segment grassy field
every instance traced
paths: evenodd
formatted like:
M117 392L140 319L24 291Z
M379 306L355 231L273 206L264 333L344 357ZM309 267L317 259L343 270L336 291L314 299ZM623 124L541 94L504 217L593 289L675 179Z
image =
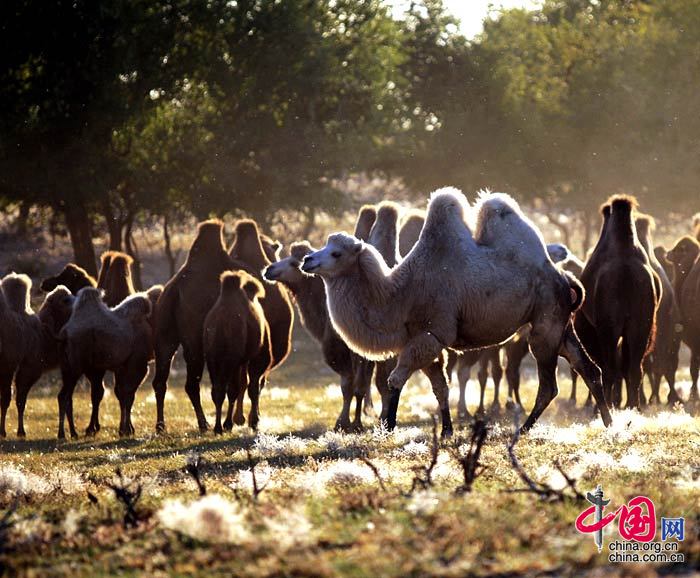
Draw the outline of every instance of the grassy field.
M653 498L658 518L685 516L684 564L607 564L607 550L598 555L592 536L579 534L573 525L577 514L590 504L577 498L543 499L528 491L511 464L506 448L512 437L512 417L494 420L479 462L485 467L469 492L458 491L464 480L458 457L466 452L470 430L462 426L453 440L440 445L429 485L424 479L433 454L431 416L435 403L427 383L418 378L408 383L399 412L400 426L393 434L380 430L366 417L367 432L348 436L331 431L340 406L340 392L333 375L319 362L314 348L301 340L285 366L275 373L261 400L263 417L258 435L243 427L221 437L195 432L193 412L182 388L183 370L178 366L166 403L167 435L154 436L155 406L149 381L140 390L135 407L136 438L120 440L116 435L118 404L109 393L102 404L103 428L98 438L56 442L56 376L49 376L31 393L27 415L28 439L15 439L16 412L10 411L9 439L0 442L0 510L16 509L0 529L0 574L36 576L176 575L277 576L389 576L542 575L692 573L700 561L700 419L681 411L652 410L647 413L616 412L614 428L606 430L582 408L572 410L563 402L553 404L536 428L516 444L515 453L529 476L573 497L556 464L577 481L576 487L585 494L601 483L613 509L639 494ZM141 487L134 527L123 527L125 508L108 484L122 484L114 475L120 467L129 491ZM76 392L75 413L79 427L86 427L89 415L89 395L84 388ZM201 499L195 481L184 469L196 454L201 456L200 473L208 495ZM529 373L524 386L526 408L534 401L535 385ZM605 530L606 543L618 538L616 523ZM213 411L206 380L203 389L206 411ZM471 410L476 407L477 387L470 383ZM562 399L568 396L569 380L561 379ZM260 492L255 498L251 463Z

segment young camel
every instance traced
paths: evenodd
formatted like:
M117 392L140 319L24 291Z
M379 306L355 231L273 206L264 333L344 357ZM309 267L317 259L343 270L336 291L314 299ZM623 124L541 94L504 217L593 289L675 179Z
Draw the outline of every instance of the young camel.
M107 370L115 373L115 394L120 404L120 418L119 435L124 436L134 434L134 429L131 420L131 411L136 391L147 375L149 359L152 347L152 334L149 319L151 312L151 301L147 293L135 294L125 300L115 308L108 308L101 298L100 290L93 288L83 288L77 295L70 318L59 334L63 349L61 368L63 384L58 396L59 410L58 439L65 438L64 422L67 417L71 437L77 437L72 413L72 397L76 383L83 374L93 381L93 376L102 376ZM100 404L93 408L92 426Z
M270 336L272 355L272 369L281 365L287 358L291 349L291 340L294 318L293 307L289 296L285 288L279 285L272 285L266 289L264 297L259 300L261 304L270 329ZM244 219L237 223L235 229L235 239L229 253L232 259L237 260L247 265L255 277L261 280L263 272L271 263L263 247L257 225L255 221ZM229 415L224 425L226 429L231 429L233 423L242 426L245 422L243 414L243 400L245 389L241 389L236 404L236 410L232 423ZM263 390L267 377L265 373L258 389ZM251 417L256 425L259 416L251 410Z
M698 393L698 379L700 371L700 243L690 236L685 236L678 240L672 249L668 251L667 258L675 267L674 287L681 313L683 327L682 338L691 351L690 370L692 384L690 396L688 401L696 403L700 400Z
M214 433L223 434L222 419L222 408L227 394L230 401L238 399L240 391L248 389L252 405L256 408L251 412L253 416L258 416L259 391L256 387L265 380L263 376L271 369L272 358L269 327L258 299L265 297L265 291L261 283L245 271L224 272L221 277L221 288L219 297L205 319L203 340L205 356L212 386L211 395L216 411ZM254 429L258 423L250 423Z
M621 403L621 382L624 377L627 384L627 407L636 408L641 404L642 361L654 344L656 312L660 295L660 280L650 265L646 252L639 242L632 214L637 206L634 198L616 194L602 208L604 221L599 240L584 268L581 280L587 292L587 298L576 317L576 329L586 349L602 370L606 400L618 408Z
M289 256L268 266L264 273L265 280L280 283L287 287L296 302L301 322L310 335L321 345L323 357L326 364L339 375L341 388L343 395L343 406L335 425L336 429L344 431L360 431L362 427L361 411L364 392L369 386L371 375L371 363L351 351L334 329L328 314L324 284L319 278L303 274L299 269L304 258L314 250L307 241L292 244ZM356 408L352 422L350 416L353 397L356 401Z
M547 256L541 235L510 197L500 194L483 194L475 208L470 208L461 192L454 189L444 189L433 193L419 241L403 262L390 271L374 247L344 233L332 234L324 248L306 256L302 268L306 273L321 275L326 287L330 315L335 328L348 345L359 354L379 361L398 354L398 362L387 383L392 390L388 426L394 428L401 389L414 370L423 370L430 380L441 411L443 437L452 434L443 348L472 349L503 343L525 324L532 324L530 346L538 362L540 385L535 406L522 429L529 430L557 393L556 368L558 353L566 356L583 377L601 407L601 416L606 426L612 422L603 396L599 370L588 357L571 326L571 315L583 300L583 290L575 279L558 270ZM477 216L476 229L473 235L465 220L471 210Z
M634 219L640 244L644 249L648 257L650 265L657 275L661 284L661 293L656 316L656 334L654 348L644 361L644 372L649 376L652 392L648 402L660 403L659 391L662 378L665 377L669 387L667 403L673 405L681 400L675 389L675 376L679 361L679 352L681 341L681 316L674 293L673 286L666 272L657 258L653 248L652 233L655 227L655 222L651 216L640 214Z

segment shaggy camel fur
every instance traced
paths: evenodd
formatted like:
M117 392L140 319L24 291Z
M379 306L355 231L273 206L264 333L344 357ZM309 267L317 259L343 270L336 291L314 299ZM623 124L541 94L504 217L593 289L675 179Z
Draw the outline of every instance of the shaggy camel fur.
M261 283L244 271L222 273L219 297L204 321L203 347L212 386L211 395L216 409L215 434L223 434L222 419L222 407L227 394L230 408L237 399L241 391L247 388L254 408L250 413L255 420L258 414L259 392L258 387L271 367L272 359L269 327L258 299L265 297L265 291ZM258 423L252 420L249 425L255 429Z
M125 299L136 292L133 285L131 268L133 263L133 258L125 253L114 251L109 251L102 254L101 259L101 265L97 286L105 291L104 300L109 307L114 307L120 303Z
M72 299L68 291L60 286L53 290L46 298L39 315L35 315L30 306L31 280L25 275L11 273L4 278L0 285L0 437L6 437L6 415L11 399L11 386L14 377L16 385L16 402L18 413L18 437L24 437L24 411L27 395L30 389L39 378L44 370L56 365L58 353L55 337L57 332L67 319L70 312L70 303L63 307L65 296Z
M44 292L48 293L60 285L64 286L75 296L80 289L87 287L93 287L97 286L97 282L83 269L77 265L69 262L58 275L44 279L39 288Z
M187 370L185 389L191 401L201 431L207 431L208 425L201 405L200 392L200 383L205 363L202 340L204 320L220 294L220 275L227 270L244 270L252 272L248 266L232 259L225 248L223 236L223 223L217 219L199 223L197 234L184 264L171 280L164 287L155 312L155 373L152 384L155 393L157 410L156 431L165 431L164 402L172 359L178 347L182 344Z
M131 422L131 411L136 391L147 375L149 358L152 348L152 333L149 318L151 311L151 300L146 293L134 294L114 308L109 308L103 301L99 290L95 288L85 288L77 293L70 318L59 334L63 349L61 368L63 384L58 396L59 410L58 439L65 438L64 423L67 416L71 437L77 437L72 413L72 398L76 383L83 374L91 381L101 381L105 371L113 371L115 376L115 394L120 404L120 436L132 435L135 431ZM99 429L99 403L93 405L93 413L88 431Z
M353 353L335 331L329 318L324 285L320 278L303 274L300 270L304 257L314 250L308 242L300 242L292 245L290 249L290 256L268 266L264 273L265 280L281 283L288 288L296 303L302 324L312 337L321 345L323 357L326 364L339 375L343 399L342 410L336 422L336 429L344 431L358 431L362 429L361 410L364 393L369 387L372 371L372 363ZM353 397L357 403L353 421L349 420Z
M667 257L673 264L675 269L674 282L674 287L681 314L683 327L682 338L691 351L690 370L692 385L689 401L695 402L699 401L698 388L698 378L700 371L700 243L690 236L685 236L676 242L675 246L668 252Z
M425 214L421 211L413 210L406 213L402 219L399 235L399 254L403 257L407 256L410 251L418 240L421 231L425 222Z
M280 285L272 285L267 288L264 296L260 301L269 325L272 354L272 369L276 368L285 361L291 349L291 340L294 316L292 303L285 288ZM235 229L235 239L230 251L231 258L246 264L257 278L261 280L263 270L271 264L262 246L259 230L255 221L244 219L237 223ZM243 396L245 389L239 395L233 422L240 426L245 423L243 415ZM260 391L265 386L265 379L260 385ZM229 427L231 423L227 420L224 427ZM257 424L257 414L254 420Z
M602 209L604 220L599 240L580 278L588 295L576 318L576 329L587 350L602 370L606 400L619 408L621 401L621 380L625 378L627 385L627 407L636 408L641 404L642 361L653 346L654 341L656 312L660 295L660 280L650 265L646 252L639 242L633 218L636 202L632 197L618 195L610 198Z
M654 348L645 359L643 365L645 373L649 376L652 392L648 402L660 403L659 391L662 378L665 377L669 387L669 394L666 402L671 405L681 401L675 389L675 375L678 367L681 338L681 316L674 293L672 283L653 250L652 233L655 227L654 219L648 215L638 214L635 223L639 241L646 253L651 267L657 275L661 284L661 293L656 316L656 334Z
M424 227L417 244L402 263L390 271L374 247L342 233L330 235L325 248L306 256L302 268L305 272L320 275L326 286L330 314L335 328L348 345L359 354L379 360L398 355L398 362L388 379L392 393L387 425L394 428L401 389L414 370L423 370L431 381L441 412L444 437L452 433L443 348L472 349L503 343L525 324L532 323L530 346L538 362L540 385L535 406L522 428L529 430L557 393L556 366L558 353L566 356L592 389L606 426L611 420L600 383L600 372L588 357L571 326L571 315L583 300L583 289L575 279L557 269L548 257L541 235L510 197L500 194L483 194L475 208L470 208L461 192L454 189L443 189L432 194ZM477 217L475 233L471 231L465 220L472 212Z

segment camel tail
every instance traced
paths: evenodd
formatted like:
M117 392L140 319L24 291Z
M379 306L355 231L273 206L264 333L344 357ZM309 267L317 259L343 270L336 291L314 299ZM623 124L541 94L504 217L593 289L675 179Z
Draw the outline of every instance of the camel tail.
M18 274L13 272L4 277L1 284L2 291L6 305L11 310L17 313L32 313L30 305L30 293L32 285L31 279L26 274Z
M565 270L563 273L569 285L571 301L572 312L577 311L581 306L585 298L585 290L581 282L571 273Z
M354 233L355 237L366 242L369 238L370 232L377 218L377 209L372 205L365 205L360 208L356 222Z

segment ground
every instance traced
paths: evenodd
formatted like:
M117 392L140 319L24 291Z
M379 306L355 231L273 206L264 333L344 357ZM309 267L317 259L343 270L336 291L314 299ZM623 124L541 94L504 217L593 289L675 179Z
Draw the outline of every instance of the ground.
M608 430L582 406L585 392L580 388L578 410L559 400L546 412L539 426L518 441L514 451L528 475L572 497L546 500L528 491L511 464L506 448L512 437L511 415L494 421L479 462L485 467L469 492L458 491L465 481L457 457L465 453L470 429L463 425L453 441L441 444L430 484L412 485L431 461L433 397L426 382L416 378L407 385L399 412L400 428L389 434L366 417L366 433L345 435L331 431L341 405L338 382L319 360L317 351L304 339L299 339L287 364L275 373L261 400L263 417L258 435L243 426L224 436L196 432L194 415L182 386L184 371L177 365L166 403L167 435L154 435L155 405L149 381L140 389L134 411L135 439L117 438L118 404L108 393L102 405L103 428L98 437L56 442L56 375L46 376L30 395L27 414L28 439L15 438L16 414L11 409L8 439L0 442L0 512L16 507L5 524L0 521L0 575L55 576L159 575L312 576L394 576L535 575L692 573L700 562L700 418L680 410L657 409L641 414L625 411L614 414L615 425ZM577 533L573 522L590 503L576 499L555 467L558 462L583 494L600 484L611 501L608 512L640 494L654 500L658 525L661 517L685 517L684 564L607 564L608 544L618 537L617 521L605 530L606 549L599 555L592 536ZM135 505L136 527L123 528L125 508L108 484L120 485L116 468L143 493ZM78 424L83 430L89 418L89 395L84 387L75 393L75 411ZM184 468L201 455L199 470L207 495L201 499L194 479ZM525 407L531 407L537 386L528 367L524 387ZM561 400L568 397L570 383L561 371ZM211 419L212 408L206 379L202 394ZM470 385L470 410L475 410L477 394L473 381ZM251 463L262 491L254 498ZM678 378L688 382L687 367Z

